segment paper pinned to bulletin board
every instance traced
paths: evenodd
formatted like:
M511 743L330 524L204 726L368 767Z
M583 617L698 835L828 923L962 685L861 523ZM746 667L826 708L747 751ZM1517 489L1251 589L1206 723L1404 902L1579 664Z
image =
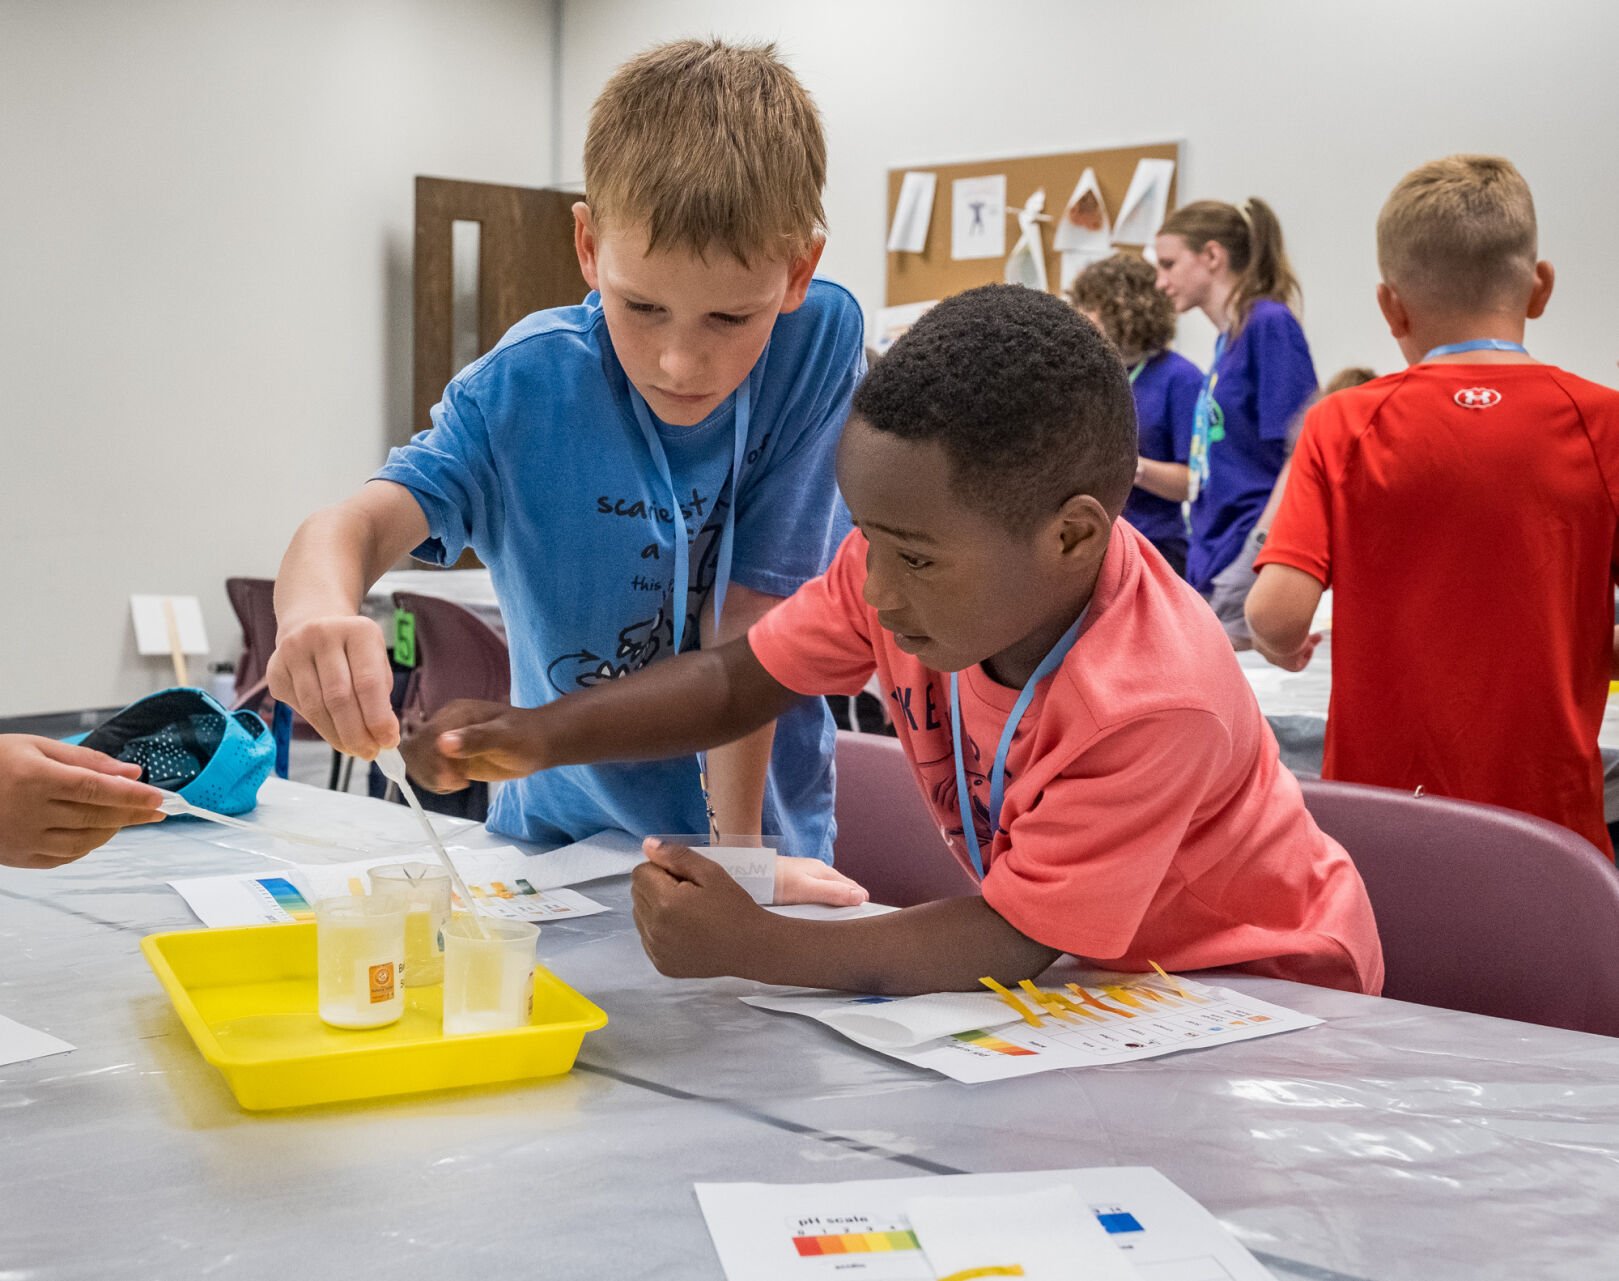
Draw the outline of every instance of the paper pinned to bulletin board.
M887 249L891 252L921 252L925 246L930 227L936 191L936 175L930 172L916 171L904 175L897 207L892 218Z
M957 179L952 184L951 258L956 260L1001 259L1006 256L1007 179L1003 173Z
M1144 158L1138 163L1120 211L1118 223L1113 230L1113 243L1129 245L1147 245L1154 239L1168 212L1171 186L1174 178L1175 162L1170 160Z
M1168 161L1167 208L1174 208L1181 144L1172 142L1029 156L984 159L940 165L911 164L888 171L888 227L892 227L906 175L924 170L934 175L938 186L952 190L950 217L932 217L921 252L892 252L887 255L885 307L942 299L979 285L1003 280L1011 219L1006 211L1023 209L1034 191L1044 187L1054 213L1056 200L1074 191L1088 169L1093 171L1102 206L1116 219L1140 160L1149 159ZM955 185L958 181L1002 177L1005 184L998 230L1002 239L996 252L980 258L954 257ZM1062 252L1048 236L1044 249L1048 288L1061 289L1063 272Z

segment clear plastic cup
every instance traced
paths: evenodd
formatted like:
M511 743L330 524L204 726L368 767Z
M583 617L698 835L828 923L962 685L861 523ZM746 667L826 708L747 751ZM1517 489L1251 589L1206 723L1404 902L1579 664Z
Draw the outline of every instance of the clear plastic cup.
M443 1006L443 1023L445 1035L458 1035L525 1027L531 1016L536 939L540 928L534 923L481 916L476 924L467 914L458 914L446 925ZM487 937L477 935L480 924Z
M322 899L316 903L318 1012L322 1021L333 1027L355 1029L385 1026L399 1020L404 1008L403 984L405 905L393 897L345 896Z
M422 862L409 862L372 868L369 875L373 895L397 898L405 904L407 912L405 923L404 986L412 988L437 984L443 981L443 930L451 915L451 885L448 874L441 865Z

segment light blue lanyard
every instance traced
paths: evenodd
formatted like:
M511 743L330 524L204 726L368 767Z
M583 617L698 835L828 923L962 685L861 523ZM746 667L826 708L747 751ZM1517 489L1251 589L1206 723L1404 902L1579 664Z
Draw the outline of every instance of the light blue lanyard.
M629 390L632 406L649 451L670 498L675 537L672 636L673 653L680 654L689 603L690 555L689 537L680 495L675 488L668 459L644 399L632 383ZM745 378L734 394L734 450L730 472L731 496L723 519L713 592L716 629L720 619L727 591L732 559L735 523L741 473L745 457L751 412L751 393L749 381Z
M1523 344L1499 339L1487 338L1466 341L1438 346L1427 352L1419 363L1424 363L1441 356L1459 354L1481 350L1506 351L1527 354L1527 349Z
M1209 450L1213 420L1220 409L1213 395L1218 376L1218 367L1226 349L1228 335L1222 332L1217 337L1210 367L1205 376L1195 405L1193 431L1188 460L1190 489L1188 501L1195 502L1199 493L1206 487L1210 475Z
M1088 605L1042 660L1025 684L1009 715L1001 736L990 775L989 815L992 841L1000 829L1000 817L1004 796L1007 757L1017 728L1032 701L1037 685L1057 668L1074 646L1089 609ZM978 879L983 880L985 871L971 807L971 794L967 783L960 707L959 672L952 672L950 678L951 724L959 807L965 843Z
M1141 358L1128 372L1129 383L1133 386L1149 362L1149 358Z

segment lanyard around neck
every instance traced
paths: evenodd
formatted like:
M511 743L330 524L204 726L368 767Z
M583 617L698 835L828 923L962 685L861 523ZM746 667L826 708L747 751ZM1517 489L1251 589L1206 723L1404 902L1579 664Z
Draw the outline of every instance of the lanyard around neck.
M1527 348L1521 343L1491 338L1484 338L1442 345L1434 348L1427 352L1419 363L1424 363L1441 356L1460 354L1482 350L1504 351L1527 354Z
M680 494L676 491L668 459L645 401L634 385L629 384L629 395L639 426L671 502L671 514L674 527L672 649L676 655L681 652L689 603L690 557L689 537ZM751 391L748 379L744 379L734 394L734 446L730 468L731 494L722 523L713 590L715 620L717 629L727 592L732 559L736 512L741 473L745 457L751 411Z
M1001 828L999 820L1003 802L1007 757L1017 728L1032 701L1037 685L1056 669L1074 646L1089 609L1088 604L1043 659L1025 683L1007 719L996 752L990 776L989 816L992 841ZM983 880L985 869L972 812L971 795L966 776L958 672L952 672L950 678L950 711L958 801L965 843L979 881Z
M1188 502L1194 503L1207 484L1210 474L1209 450L1214 419L1218 415L1223 426L1223 416L1213 395L1218 379L1218 366L1226 351L1228 336L1224 331L1217 336L1212 360L1195 403L1193 429L1188 458L1189 480Z
M1144 357L1137 362L1128 372L1128 378L1131 385L1134 385L1141 374L1149 363L1150 357Z

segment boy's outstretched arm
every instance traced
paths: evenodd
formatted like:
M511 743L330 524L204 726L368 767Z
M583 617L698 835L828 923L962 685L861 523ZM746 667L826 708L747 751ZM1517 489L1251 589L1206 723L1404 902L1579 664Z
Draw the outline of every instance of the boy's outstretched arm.
M454 791L474 780L492 781L516 778L557 766L676 757L732 742L778 718L799 696L772 678L755 657L745 637L712 649L690 652L621 679L568 695L544 706L525 710L494 703L463 700L449 704L407 741L404 751L413 777L433 791Z
M718 831L728 835L759 835L762 831L762 812L775 729L773 721L738 740L712 749L708 757L708 786ZM700 610L703 649L712 649L725 642L745 636L748 628L781 600L732 583L728 592L722 617L716 628L711 608Z
M1255 647L1268 662L1291 671L1300 671L1308 664L1323 634L1310 632L1310 625L1323 592L1322 584L1309 574L1288 565L1274 563L1263 566L1245 604L1245 614Z
M428 536L427 521L414 497L402 486L380 480L366 485L354 496L303 521L285 554L276 581L277 646L267 668L271 694L301 714L333 747L368 759L399 741L399 726L391 705L393 677L381 628L358 612L366 590L402 555Z
M735 976L778 985L817 987L891 995L978 990L985 974L1007 984L1038 975L1062 953L1021 934L979 896L936 901L888 914L844 921L814 921L784 917L761 908L717 864L686 847L646 841L647 862L634 872L633 891L636 924L648 955L660 972L673 977Z

